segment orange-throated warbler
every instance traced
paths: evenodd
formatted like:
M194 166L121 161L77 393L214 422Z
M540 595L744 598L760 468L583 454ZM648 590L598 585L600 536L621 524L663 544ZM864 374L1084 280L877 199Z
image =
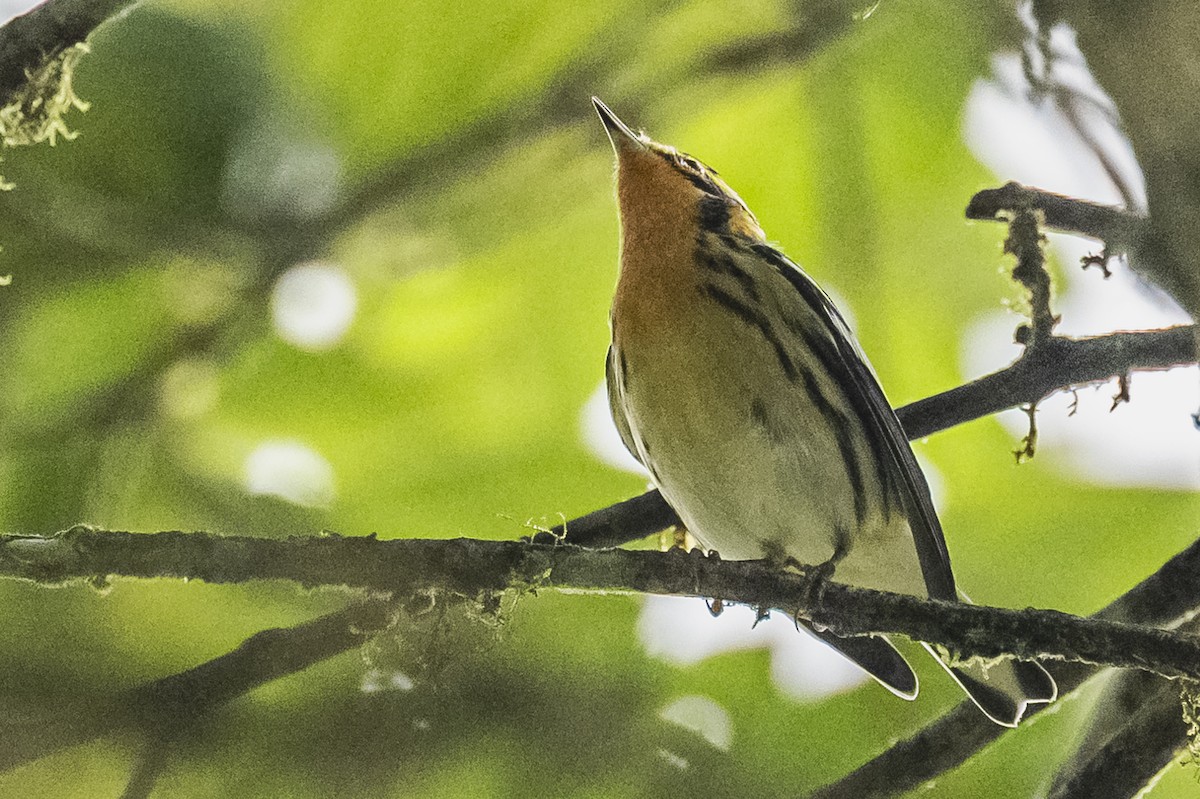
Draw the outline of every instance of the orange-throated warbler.
M612 341L606 366L611 411L626 447L649 471L655 484L697 540L727 559L773 558L836 568L837 580L854 585L958 601L944 536L925 481L901 427L855 339L831 300L803 271L769 244L748 206L708 166L626 127L599 99L592 98L617 155L617 191L622 232L620 274L611 313ZM986 715L1000 725L1015 726L1029 704L1053 701L1055 682L1038 663L1013 660L950 665L938 659ZM919 690L916 674L885 636L841 637L805 626L898 695L912 700Z

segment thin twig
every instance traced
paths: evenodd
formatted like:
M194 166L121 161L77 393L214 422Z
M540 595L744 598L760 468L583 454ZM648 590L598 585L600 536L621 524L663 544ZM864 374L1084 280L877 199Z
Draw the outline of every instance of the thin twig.
M1038 440L1037 413L1038 409L1037 403L1033 402L1020 408L1027 418L1027 432L1017 449L1013 451L1017 464L1020 464L1033 458L1036 452Z

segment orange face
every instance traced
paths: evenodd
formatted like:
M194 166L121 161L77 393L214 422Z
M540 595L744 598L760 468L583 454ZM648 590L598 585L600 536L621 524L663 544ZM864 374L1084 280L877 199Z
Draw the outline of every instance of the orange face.
M719 235L730 234L762 241L764 235L755 218L740 197L711 169L694 158L671 147L654 142L644 135L635 133L625 125L598 99L593 98L618 158L618 194L621 218L628 240L629 230L645 229L670 230L686 226L697 227Z
M704 236L733 237L756 242L764 241L764 234L744 202L713 171L695 159L630 130L600 100L593 99L617 155L617 184L622 236L621 270L613 306L615 341L628 336L651 338L666 330L678 329L688 308L685 298L694 296L697 279L697 250Z

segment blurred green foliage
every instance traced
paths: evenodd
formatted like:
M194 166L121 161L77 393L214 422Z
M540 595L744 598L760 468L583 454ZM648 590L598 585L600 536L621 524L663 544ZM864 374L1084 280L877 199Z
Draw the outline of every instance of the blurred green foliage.
M964 149L959 124L964 97L1012 25L1004 8L903 0L856 19L857 6L832 3L529 4L331 4L311 0L224 6L179 1L143 4L95 35L75 85L92 110L70 118L79 140L6 154L3 172L18 188L0 197L0 271L15 277L0 293L0 530L46 534L81 521L130 530L193 529L275 536L334 530L346 535L509 538L639 493L644 482L603 465L581 443L580 408L601 382L618 241L610 152L587 98L599 93L632 123L716 165L782 247L846 300L890 397L899 405L957 384L963 328L1014 290L997 275L1001 229L963 224L966 198L993 179ZM680 669L647 658L634 631L640 603L631 597L526 597L497 630L443 616L413 620L363 654L343 655L236 701L182 733L156 796L791 796L840 775L959 700L957 691L923 660L921 700L901 703L873 685L826 701L797 705L772 687L767 651L733 653ZM937 436L917 448L945 484L944 520L959 576L978 601L1090 612L1144 576L1195 536L1196 498L1181 493L1093 488L1034 463L1014 469L1009 436L988 419ZM235 587L118 581L108 592L1 583L0 658L6 705L25 714L116 691L218 656L261 628L297 623L344 604L345 596L270 584ZM303 352L272 332L269 292L284 269L310 258L335 263L351 277L359 300L350 332L331 350ZM1029 795L1070 741L1081 703L1074 703L1002 742L934 788L928 796ZM124 739L81 746L0 776L0 795L117 796L139 743ZM335 500L319 509L246 493L243 462L260 442L279 439L303 442L332 465ZM657 715L683 694L711 696L732 718L732 749L722 753ZM362 691L370 668L397 669L417 678L412 691ZM1173 769L1155 796L1190 796L1192 777ZM680 771L661 752L687 758Z

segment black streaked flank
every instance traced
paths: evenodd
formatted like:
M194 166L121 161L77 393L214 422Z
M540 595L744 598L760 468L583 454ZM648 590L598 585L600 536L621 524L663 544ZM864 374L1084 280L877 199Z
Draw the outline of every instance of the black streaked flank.
M747 296L756 303L762 301L755 279L740 267L734 259L720 247L707 247L703 237L699 237L697 241L695 256L696 261L703 267L715 273L729 276L735 279Z
M846 466L847 475L853 487L854 495L855 515L860 524L864 524L867 514L867 505L862 470L857 460L852 441L850 440L847 427L840 426L835 430L838 447Z
M842 412L831 403L829 399L822 391L815 375L810 371L805 370L802 374L802 383L812 405L824 416L829 427L833 429L839 429L845 427L849 421Z
M803 340L806 347L817 359L821 367L836 385L839 393L855 412L853 420L842 415L842 425L853 424L861 429L871 454L870 464L883 496L885 515L890 515L897 505L902 505L902 497L887 444L880 431L863 416L862 404L866 400L850 390L847 380L847 368L832 339L822 334L820 330L805 326L791 316L785 321L790 332Z
M799 375L798 371L782 342L772 328L768 320L752 308L715 285L705 283L699 287L701 294L708 297L737 316L748 325L758 328L761 334L774 349L777 359L789 381L795 381Z
M957 594L942 530L931 500L927 484L916 461L900 423L873 375L852 343L851 332L836 308L820 288L794 264L770 245L753 243L750 248L774 267L797 291L828 331L832 348L827 344L814 350L825 366L827 358L833 368L830 373L836 383L848 387L844 393L851 403L874 455L881 485L893 487L891 491L885 490L885 497L898 496L907 517L928 591L932 598L956 601Z
M772 346L786 376L791 382L801 381L812 405L822 414L830 428L834 431L837 442L854 494L856 519L861 523L865 520L867 512L866 495L862 470L849 433L854 429L865 429L864 425L855 423L831 403L830 399L823 393L814 373L798 369L768 321L754 309L712 284L703 284L700 289L704 294L735 314L747 324L758 329L763 336ZM872 459L878 469L887 467L877 459Z
M845 465L847 476L852 485L854 496L856 518L860 524L865 521L867 510L862 467L859 463L850 435L851 429L863 427L852 420L839 408L834 406L827 395L822 391L815 375L807 370L801 373L802 383L811 404L824 417L827 427L834 432L840 454Z
M822 290L795 265L770 245L754 244L751 249L774 267L797 291L819 319L826 320L824 336L821 330L806 326L796 319L788 318L787 325L790 332L804 339L806 347L816 356L822 367L839 386L845 387L842 392L854 408L872 455L872 463L884 500L884 512L889 515L897 505L904 506L904 496L896 472L896 464L884 430L872 423L873 415L868 398L848 388L859 383L850 372L856 362L863 371L868 371L855 352L848 353L839 350L837 331L829 327L829 322L835 319L849 332L838 311ZM884 401L886 413L894 413ZM865 376L874 384L874 378L869 373Z

